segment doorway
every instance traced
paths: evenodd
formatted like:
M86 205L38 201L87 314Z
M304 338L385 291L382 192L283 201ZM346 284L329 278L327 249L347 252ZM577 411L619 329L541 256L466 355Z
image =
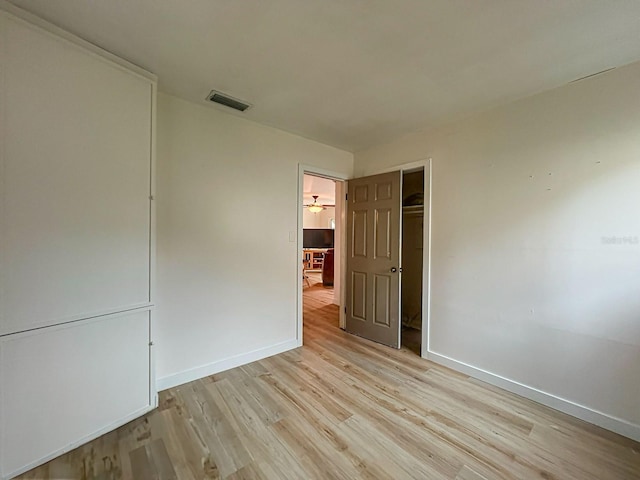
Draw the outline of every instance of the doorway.
M424 238L424 210L425 206L424 183L424 169L403 172L402 181L402 222L401 245L402 269L401 298L401 345L420 356L422 349L423 275Z
M298 244L299 268L298 341L300 345L312 337L307 335L308 321L312 319L315 329L319 322L334 329L340 326L343 298L343 278L344 224L344 196L346 176L301 165L299 171L299 189Z

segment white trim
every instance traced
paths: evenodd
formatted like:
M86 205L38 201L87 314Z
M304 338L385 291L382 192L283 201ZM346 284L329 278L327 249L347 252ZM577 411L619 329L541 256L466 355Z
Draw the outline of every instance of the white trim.
M110 319L128 316L146 311L150 312L154 310L154 306L148 305L146 306L111 312L99 315L82 318L71 321L38 327L0 336L0 343L9 342L26 337L75 327L102 321L109 321Z
M395 348L400 349L402 346L402 321L403 317L402 300L402 290L404 276L402 272L404 263L403 251L404 247L404 212L403 208L404 204L404 176L402 170L394 171L388 173L398 173L399 181L399 189L397 203L399 211L398 226L398 261L399 273L398 271L397 299L398 303L397 308L398 317L397 328L397 344ZM424 262L424 248L422 254ZM375 307L375 299L371 299L374 301L374 309ZM421 300L421 308L423 302Z
M151 82L151 90L150 94L151 110L150 155L150 172L149 191L150 199L149 252L149 302L155 305L157 294L157 227L156 204L156 171L157 167L156 158L157 122L157 82ZM158 406L158 394L156 386L156 356L154 344L155 326L155 310L152 310L149 315L149 386L150 404L153 408Z
M38 323L34 323L21 330L0 331L0 339L7 336L20 334L64 325L73 324L86 320L108 316L120 313L125 313L137 310L149 310L154 308L154 304L146 302L135 304L125 305L114 308L91 312L86 312L81 314L70 316L50 319Z
M298 347L303 345L303 281L300 268L300 256L303 249L303 205L304 173L319 176L338 181L345 181L349 179L348 174L341 173L310 165L299 163L298 170L297 219L296 266L297 304L297 313L296 338ZM344 325L344 303L342 291L340 295L342 304L339 305L340 325ZM346 256L341 254L341 272L346 272ZM345 283L341 282L341 289L343 292L345 288ZM343 202L343 210L346 209L346 202ZM343 237L346 233L343 228ZM345 216L341 212L341 217Z
M66 42L82 49L87 53L128 72L137 76L153 82L157 82L157 76L137 65L119 57L112 53L57 26L45 20L40 17L12 4L5 0L0 0L0 14L5 14L16 20L23 22L33 28L37 28L46 32L55 38Z
M342 181L341 195L343 195L343 199L341 201L342 208L340 214L341 235L340 239L340 256L339 260L340 264L340 277L339 308L339 328L343 330L346 329L346 313L345 309L346 303L347 277L346 273L347 253L347 219L346 215L347 205L346 196L348 189L348 180Z
M400 170L401 172L413 170L416 170L420 168L427 168L427 164L429 164L432 158L426 158L406 163L385 168L377 171L371 174L372 175L387 173Z
M427 359L436 363L463 373L472 377L534 401L564 413L640 442L640 425L632 423L554 395L468 364L429 350L427 354Z
M428 211L423 213L428 213L427 229L423 233L423 300L422 311L423 315L422 320L421 357L426 358L429 351L430 340L431 314L431 291L432 239L432 201L433 197L432 192L433 183L432 179L433 175L433 163L431 158L426 159L427 165L424 169L425 178L428 172L428 185L429 189L428 202ZM424 250L424 245L427 245L427 251Z
M82 445L116 429L137 418L147 413L155 408L154 406L146 406L143 408L135 411L127 416L92 433L83 437L60 449L56 450L45 456L3 476L2 479L7 480L26 472L43 464Z
M313 175L320 176L331 179L336 180L347 180L351 178L349 175L341 172L338 172L307 164L299 163L299 170L302 169L303 173L307 173Z
M298 347L298 343L296 339L292 339L270 346L233 356L175 374L163 377L157 380L157 392L180 385L208 376L272 356Z

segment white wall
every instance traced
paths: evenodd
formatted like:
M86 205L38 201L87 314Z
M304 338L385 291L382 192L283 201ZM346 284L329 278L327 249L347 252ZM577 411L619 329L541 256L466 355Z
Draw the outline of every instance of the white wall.
M297 231L298 181L298 162L350 175L353 167L352 154L226 114L215 108L191 103L166 95L159 95L157 166L158 289L156 347L159 388L165 388L293 347L296 343L297 309L296 283L300 274L300 257L295 241L290 243L289 234Z
M375 173L381 169L429 157L433 157L432 226L432 301L430 331L430 357L640 440L640 145L640 62L505 106L436 131L414 133L392 143L355 154L355 170L358 175Z

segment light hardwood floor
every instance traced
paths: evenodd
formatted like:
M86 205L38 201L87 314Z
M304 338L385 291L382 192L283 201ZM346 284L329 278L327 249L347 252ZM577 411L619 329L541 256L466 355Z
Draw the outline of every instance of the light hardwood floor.
M338 307L331 304L332 292L317 283L318 276L311 276L312 285L304 290L304 347L162 392L160 408L19 478L128 479L357 479L448 479L465 480L498 479L640 479L640 444L423 360L407 350L393 350L344 333L337 326Z

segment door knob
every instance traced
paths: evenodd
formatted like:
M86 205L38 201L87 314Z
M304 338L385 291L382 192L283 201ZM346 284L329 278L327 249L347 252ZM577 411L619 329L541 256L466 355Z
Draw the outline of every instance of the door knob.
M395 273L397 272L397 268L396 267L392 267L390 270L391 273Z

